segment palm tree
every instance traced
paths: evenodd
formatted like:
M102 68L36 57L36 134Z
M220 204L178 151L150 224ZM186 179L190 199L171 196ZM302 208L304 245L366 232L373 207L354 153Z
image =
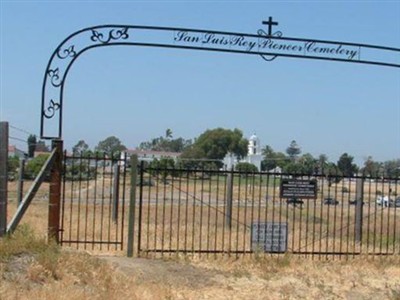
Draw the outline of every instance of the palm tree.
M166 140L167 139L173 138L172 137L172 130L168 128L165 133Z

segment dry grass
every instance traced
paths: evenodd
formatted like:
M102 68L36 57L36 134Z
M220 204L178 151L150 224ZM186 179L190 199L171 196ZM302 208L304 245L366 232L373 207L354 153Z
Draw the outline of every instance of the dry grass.
M398 256L382 259L361 257L348 261L315 261L288 255L277 257L254 256L235 259L226 257L204 258L177 255L169 259L132 259L124 257L108 256L95 257L85 252L63 249L53 244L48 245L42 237L37 237L27 226L21 226L14 236L0 240L0 299L7 299L231 299L398 299L400 291L400 260Z
M49 186L43 186L34 200L22 222L30 227L21 226L14 236L0 240L0 299L222 299L400 299L400 257L371 257L363 256L349 259L343 258L333 261L327 261L290 255L274 256L255 254L238 258L234 256L203 256L174 253L161 259L126 258L124 252L105 247L100 251L87 245L87 252L46 243L47 215L47 203L45 195ZM208 241L211 246L229 242L229 234L222 237L223 217L211 209L211 225L208 229L208 207L203 207L203 214L201 218L201 207L187 206L190 211L195 209L195 219L181 215L187 208L183 206L178 227L178 208L169 205L156 209L153 205L143 206L143 229L146 238L149 232L149 243L166 249L178 246L178 233L186 230L185 223L189 233L187 243L206 246ZM101 212L91 204L84 201L81 205L81 228L85 228L85 217L91 220ZM289 208L289 219L295 222L295 231L300 220L312 217L298 209ZM248 233L241 224L238 231L231 232L234 239L249 246ZM251 220L251 212L234 207L233 216L239 216L240 220ZM377 223L394 221L393 212L387 209L381 213ZM93 229L88 222L86 238L100 237L98 222ZM73 218L70 222L74 233L77 228L77 206L73 206ZM159 219L155 222L155 211L158 215L166 217L163 230ZM10 200L9 210L10 216L16 208L15 198ZM114 226L110 231L105 230L104 236L116 237ZM326 225L327 210L323 210L321 224ZM208 239L207 230L212 237L216 231L218 240ZM295 246L306 241L302 238L294 241ZM260 218L273 219L272 212ZM107 221L109 217L109 206L105 206ZM327 243L331 245L338 242L330 238ZM173 193L167 185L166 195ZM148 246L145 237L142 241L144 247ZM88 186L81 186L84 195ZM335 216L330 210L330 221ZM321 211L317 209L317 216L321 217ZM311 229L308 239L313 235ZM235 249L236 244L230 246Z

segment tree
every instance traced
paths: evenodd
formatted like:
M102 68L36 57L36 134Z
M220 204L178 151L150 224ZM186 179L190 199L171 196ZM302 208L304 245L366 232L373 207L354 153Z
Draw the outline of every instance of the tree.
M275 167L279 167L283 169L287 166L290 161L286 155L284 153L280 152L275 152L272 148L272 147L267 145L262 151L264 158L262 162L262 170L271 170L277 168Z
M306 153L299 158L299 162L298 162L300 165L301 173L310 175L315 174L318 168L317 160L309 153Z
M49 154L42 154L28 161L25 168L25 176L30 179L34 179L39 173L42 167L48 158L49 156Z
M277 167L277 162L275 158L275 153L271 146L267 145L262 149L263 160L262 163L262 169L265 170L271 170Z
M73 145L72 151L74 156L80 156L78 155L87 156L92 153L91 152L87 143L83 140L79 140L77 144L74 147Z
M400 159L395 159L397 160L392 160L386 161L383 163L384 175L390 178L400 178Z
M99 152L102 152L110 156L113 154L114 156L116 155L118 156L122 151L126 150L126 148L117 137L113 136L109 136L111 137L108 137L104 140L99 142L95 150Z
M33 158L34 157L35 147L36 149L37 140L36 135L29 135L28 140L27 138L28 150L28 156L29 158Z
M192 144L191 140L186 140L180 137L181 138L173 139L167 139L163 137L158 137L160 138L155 138L149 141L144 142L140 143L139 147L138 148L142 150L164 151L167 152L182 152Z
M235 167L236 170L240 172L247 173L251 173L258 172L258 170L256 166L250 163L246 162L239 162Z
M353 163L354 157L351 156L346 153L343 153L340 157L337 163L337 166L340 172L345 176L349 177L354 176L355 173L357 173L358 169L357 165Z
M8 157L7 168L8 177L10 180L10 178L14 179L17 173L17 171L19 167L19 158L16 156L11 156L13 157Z
M301 153L301 149L300 148L295 140L292 140L292 141L289 146L286 150L286 152L292 161L296 159L299 154Z
M320 154L317 161L318 173L323 174L324 170L327 168L328 162L328 156L324 154Z
M247 155L248 140L243 137L243 133L238 129L231 130L220 128L207 130L197 138L192 146L183 153L183 157L195 159L199 159L222 160L228 153L232 153L239 159ZM218 165L222 165L222 163L218 163Z
M165 182L167 177L170 175L174 175L173 170L175 166L175 161L171 158L163 158L159 159L155 159L150 163L149 168L152 169L152 173L155 174L159 174L162 176L162 180Z
M362 169L363 174L369 176L376 176L378 173L380 169L381 165L381 163L377 162L375 162L371 156L367 156L369 157L365 160L364 165Z

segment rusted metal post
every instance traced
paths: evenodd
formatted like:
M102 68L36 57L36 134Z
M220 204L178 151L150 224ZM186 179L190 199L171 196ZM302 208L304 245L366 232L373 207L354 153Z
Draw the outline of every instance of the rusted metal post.
M233 192L233 178L234 180L233 167L232 170L228 173L227 178L226 200L227 201L226 206L226 212L225 219L226 225L229 229L230 231L232 224L232 212Z
M7 228L7 201L8 193L7 189L8 179L7 169L8 159L8 135L9 127L8 122L0 122L0 237L4 236L6 232Z
M52 140L52 149L56 149L56 154L54 162L51 168L50 175L50 193L49 200L48 223L48 237L49 241L53 238L58 244L59 242L60 218L61 190L62 163L63 151L63 140Z
M136 197L136 193L138 166L138 156L133 154L130 158L131 170L131 182L130 180L131 186L130 195L129 214L128 233L127 254L128 258L133 256L134 248L135 215ZM143 170L140 171L143 172Z
M360 178L358 178L356 182L356 198L355 219L355 236L356 242L361 242L362 240L362 231L363 211L363 199L364 183L364 179Z

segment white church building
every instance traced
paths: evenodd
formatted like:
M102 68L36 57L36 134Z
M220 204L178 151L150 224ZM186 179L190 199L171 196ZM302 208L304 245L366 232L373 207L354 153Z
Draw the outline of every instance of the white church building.
M236 156L232 153L228 153L225 157L223 161L225 169L229 170L233 167L234 169L236 165L237 164L241 162L245 162L250 163L256 166L259 171L261 170L262 155L261 150L261 146L259 138L254 134L249 138L248 149L248 153L246 157L240 160L238 160Z

